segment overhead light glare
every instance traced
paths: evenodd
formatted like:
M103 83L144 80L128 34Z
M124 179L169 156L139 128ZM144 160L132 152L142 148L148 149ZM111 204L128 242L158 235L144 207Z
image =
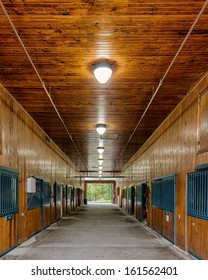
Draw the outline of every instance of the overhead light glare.
M103 163L103 159L98 159L99 166L100 165L104 164Z
M96 129L98 133L98 134L103 135L105 133L106 129L106 124L98 124L96 125Z
M94 75L96 79L97 79L99 83L104 84L109 80L112 74L112 65L106 62L102 62L95 64L94 69Z
M104 147L98 147L97 150L99 154L102 154L104 151Z

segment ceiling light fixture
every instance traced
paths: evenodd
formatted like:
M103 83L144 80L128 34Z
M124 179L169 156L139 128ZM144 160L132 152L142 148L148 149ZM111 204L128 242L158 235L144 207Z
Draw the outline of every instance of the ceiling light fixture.
M100 165L104 164L103 163L103 159L98 159L99 166Z
M104 84L109 80L112 74L112 65L106 62L102 62L95 64L94 69L94 75L96 79L97 79L99 83Z
M102 170L103 166L101 165L99 165L99 170Z
M104 147L98 147L97 150L99 154L102 154L104 151Z
M98 134L103 135L105 133L106 129L106 124L98 124L96 125L96 129L98 133Z

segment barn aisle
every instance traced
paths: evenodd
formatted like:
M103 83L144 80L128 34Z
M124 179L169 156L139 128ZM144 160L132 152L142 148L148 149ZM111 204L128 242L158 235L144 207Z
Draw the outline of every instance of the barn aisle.
M53 224L45 230L37 234L19 246L2 257L1 260L10 260L14 259L23 260L93 260L155 260L168 260L193 259L190 255L181 251L172 244L154 232L143 223L138 222L135 218L121 211L117 206L110 204L104 204L96 205L90 204L81 206L69 215L62 218L59 222Z

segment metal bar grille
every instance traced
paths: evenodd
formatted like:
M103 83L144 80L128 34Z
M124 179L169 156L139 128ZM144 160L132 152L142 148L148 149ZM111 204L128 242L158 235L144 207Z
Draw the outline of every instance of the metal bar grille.
M187 209L188 215L193 216L204 219L208 219L208 171L204 171L200 172L188 173L187 196Z
M152 206L157 208L161 208L162 204L162 180L156 180L152 182Z
M175 176L170 176L172 177L167 177L163 179L162 180L162 209L168 211L173 212L174 210L174 194L175 180Z
M161 208L163 210L167 211L174 212L175 196L174 194L175 192L175 184L176 178L175 174L173 175L171 175L163 177L152 182L152 206L157 208Z
M46 205L50 204L50 199L51 187L49 182L47 181L43 181L43 204Z
M13 214L18 212L18 173L15 171L2 167L0 167L0 216L4 216L9 214Z
M143 203L142 202L142 184L138 184L136 188L136 202L139 204Z

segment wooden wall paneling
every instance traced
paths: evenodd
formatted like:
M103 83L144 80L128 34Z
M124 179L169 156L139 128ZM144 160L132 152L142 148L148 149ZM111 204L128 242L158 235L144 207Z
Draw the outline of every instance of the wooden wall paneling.
M187 231L186 200L186 193L187 177L187 173L194 170L196 162L197 133L197 118L198 102L198 98L196 94L188 96L190 97L186 99L187 100L180 105L181 109L179 121L180 126L178 130L179 137L179 148L177 154L176 162L179 166L176 165L177 171L179 174L178 179L176 199L177 199L176 210L176 231L177 229L176 238L176 244L180 247L184 249L187 247Z
M195 166L202 164L207 163L208 153L206 152L198 154L198 121L197 117L198 111L198 101L199 93L208 85L208 75L206 75L189 93L182 103L178 105L178 106L156 131L124 167L122 171L122 175L130 174L130 171L132 164L137 165L141 178L146 176L148 182L150 182L157 177L164 176L171 173L177 173L176 196L176 245L183 249L188 248L187 244L192 244L189 239L192 238L188 233L189 227L187 230L186 201L186 187L187 181L186 177L188 172L194 171ZM151 208L151 202L149 208L150 213L149 213L147 221L149 226L156 227L154 220L156 216L156 210ZM203 231L200 232L197 226L197 235L203 239ZM207 243L204 241L205 246L204 251L207 251ZM149 203L152 196L149 194ZM130 184L132 179L129 176ZM149 193L151 193L151 187Z
M4 217L0 217L0 237L1 235L0 242L0 256L6 252L10 250L15 247L18 243L18 230L17 226L18 220L18 215L16 214L14 214L12 220L8 221L7 222L5 215Z
M27 212L27 230L28 238L32 236L40 231L41 231L42 227L42 221L41 208L35 208L37 209L29 210Z
M10 232L10 222L6 222L5 217L0 217L0 225L1 229L0 230L1 236L0 240L1 238L0 245L0 255L2 254L11 248L11 244L10 244L11 242L10 237L11 239Z
M196 231L197 233L196 227L196 223L195 218L188 216L188 243L187 241L188 251L191 253L193 253L197 254L198 250L197 249L197 238Z
M204 259L208 260L208 237L207 239L208 235L208 221L206 220L199 219L198 224L199 222L199 230L198 235L200 239L200 250L199 248L201 258Z
M174 242L174 213L170 212L168 213L170 214L168 220L166 217L166 211L162 211L162 230L161 234L166 238L172 242Z
M48 227L51 223L51 209L50 205L46 205L48 206L44 206L44 228Z
M0 242L0 256L4 251L4 246L3 248L4 244L4 239L3 236L4 232L3 228L4 230L3 223L3 217L1 217L0 220L0 237L1 235Z
M162 210L158 208L152 208L152 228L156 231L161 234L162 232Z
M73 176L77 175L73 165L70 161L60 150L54 143L48 143L46 140L46 135L40 128L19 105L2 87L0 87L1 97L1 109L0 109L2 125L2 146L1 165L14 169L19 171L19 194L18 198L19 206L19 212L15 220L17 224L17 231L12 233L14 239L18 231L18 242L20 244L26 240L41 229L41 213L40 209L28 210L26 186L27 177L34 176L50 179L51 185L57 177L61 181L66 182L66 173ZM53 199L51 199L51 211L48 209L44 209L44 215L45 225L47 226L54 221L53 212L54 212ZM6 235L8 233L3 224L1 222L0 227L0 231L4 230ZM68 176L68 183L75 181Z
M195 217L188 216L188 251L195 255L197 257L203 259L208 259L208 221L206 220L199 219Z
M93 8L91 4L85 3L84 10L80 5L84 6L82 2L68 1L64 6L66 10L70 11L70 15L61 15L63 4L58 2L51 7L42 4L26 6L21 6L14 2L5 5L15 24L20 30L20 34L25 40L35 64L46 65L40 69L46 85L50 84L53 88L51 96L64 115L68 113L68 108L71 108L70 122L79 136L85 134L78 141L83 151L88 148L87 141L90 147L96 143L91 138L92 124L85 125L83 116L87 116L89 112L89 105L96 107L104 91L97 88L97 84L92 75L92 67L95 62L94 54L100 46L100 38L105 38L106 32L116 30L116 36L109 36L106 44L101 44L104 49L109 45L108 54L113 60L116 72L111 82L109 98L105 105L106 114L112 111L112 104L115 109L124 108L118 114L114 114L111 120L117 130L129 136L135 125L139 115L141 115L152 94L152 87L161 79L161 75L172 58L177 42L185 36L181 30L188 28L190 18L194 17L202 5L202 1L193 1L191 6L175 1L167 4L163 1L159 2L152 18L152 12L154 8L152 3L141 5L136 1L128 8L126 3L106 3L104 8L101 2ZM1 56L2 71L0 75L6 86L11 89L14 95L43 126L55 135L60 144L64 145L63 129L57 126L57 118L52 116L51 108L47 110L48 101L36 77L27 62L26 58L20 56L19 44L15 40L11 31L5 23L6 19L2 17L3 27L1 31L1 53L6 55ZM182 61L178 60L172 69L169 77L161 88L162 94L158 94L154 104L150 109L151 114L147 117L142 138L149 134L152 130L186 93L191 83L207 69L206 60L206 20L201 20L199 26L191 38L189 47L182 52ZM101 17L96 32L89 22L89 13ZM121 136L118 142L119 152L126 138ZM90 115L95 121L97 111L92 109ZM81 54L85 52L85 47L91 51L85 53L85 61ZM24 29L32 40L25 38ZM44 117L40 115L44 110L48 112ZM75 43L71 37L70 33L77 38ZM136 42L141 42L148 47L148 52L142 44ZM80 98L79 105L76 99L78 93ZM133 153L132 149L128 147L128 154ZM149 36L145 36L147 27L149 31ZM72 53L74 57L73 61L69 59ZM118 156L117 152L113 156L115 160ZM86 159L88 153L82 153ZM138 136L136 143L141 143ZM56 59L50 59L53 54ZM179 4L183 15L179 11ZM63 57L58 58L61 52ZM56 34L56 40L52 37ZM139 89L140 95L136 94ZM158 113L157 118L153 117ZM57 22L54 26L52 22ZM171 15L171 19L167 15ZM111 153L111 149L107 153Z
M198 153L202 153L208 151L208 136L207 138L208 125L207 121L208 115L208 85L203 91L198 94Z
M176 244L181 248L185 249L187 246L187 230L186 226L187 222L186 211L186 175L184 172L176 176Z
M10 222L10 246L13 247L18 244L18 214L13 214L13 218Z
M2 249L1 251L3 252L11 248L10 243L10 222L6 222L5 219L5 217L4 217L1 219L2 223L3 233L2 238L3 236L2 240L3 239L2 245Z

